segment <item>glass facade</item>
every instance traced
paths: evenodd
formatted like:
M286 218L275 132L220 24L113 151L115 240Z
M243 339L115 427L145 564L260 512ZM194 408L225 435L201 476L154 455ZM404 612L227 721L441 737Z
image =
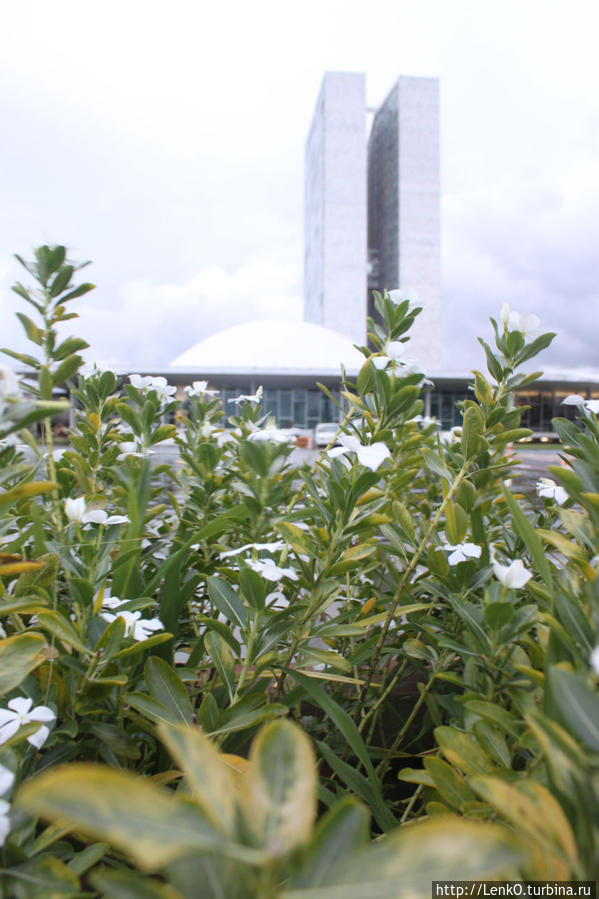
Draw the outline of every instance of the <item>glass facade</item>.
M321 422L338 421L341 416L339 409L319 388L266 388L263 393L262 412L271 416L280 428L314 429ZM558 417L574 420L579 416L578 407L571 405L563 405L563 401L572 391L563 387L538 389L533 386L516 392L516 405L529 407L522 415L522 426L537 432L553 432L552 419ZM463 386L456 385L445 389L441 387L431 391L425 399L425 412L439 421L441 430L448 430L462 425L462 415L456 404L463 400L473 398L473 394L465 381ZM232 400L242 394L252 394L255 388L250 384L221 388L221 395L226 421L240 409ZM599 392L589 389L581 391L584 398L599 398ZM339 392L335 390L332 394L337 402L341 402Z
M262 405L263 414L267 414L275 419L278 427L283 428L296 427L302 429L313 429L321 422L339 420L339 410L331 400L319 389L295 388L266 388L264 391ZM238 412L238 407L231 400L238 395L251 393L248 385L247 387L226 388L221 391L221 396L227 420ZM332 394L339 401L338 393Z

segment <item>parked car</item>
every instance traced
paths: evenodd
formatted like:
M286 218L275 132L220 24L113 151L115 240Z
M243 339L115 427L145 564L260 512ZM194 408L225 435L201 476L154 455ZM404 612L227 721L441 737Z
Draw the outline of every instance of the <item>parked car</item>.
M326 447L334 438L339 428L339 422L322 422L316 426L314 434L315 447Z

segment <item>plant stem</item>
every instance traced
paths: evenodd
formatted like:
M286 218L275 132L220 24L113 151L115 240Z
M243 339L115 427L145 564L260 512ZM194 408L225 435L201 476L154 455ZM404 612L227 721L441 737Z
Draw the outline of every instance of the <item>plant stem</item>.
M367 694L370 688L376 667L378 663L382 649L405 587L411 575L416 567L448 505L466 475L470 465L470 460L465 460L446 496L434 515L409 564L403 574L394 596L370 662L366 680L361 690L355 713L356 722L362 714L362 709Z

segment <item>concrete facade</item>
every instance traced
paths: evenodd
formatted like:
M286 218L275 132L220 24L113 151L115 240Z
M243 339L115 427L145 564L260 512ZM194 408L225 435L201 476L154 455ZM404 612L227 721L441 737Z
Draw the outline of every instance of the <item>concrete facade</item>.
M440 184L439 107L439 79L401 76L374 116L368 147L368 246L373 269L369 281L371 287L414 290L423 309L414 326L406 353L420 360L429 368L440 368L442 360L441 333Z
M332 72L325 74L306 145L305 177L304 302L304 320L335 330L362 346L366 341L366 286L367 266L366 140L366 83L364 74Z
M366 141L367 116L364 74L325 73L306 147L305 202L304 319L338 330L357 344L365 344L365 321L371 288L416 290L418 304L424 307L414 328L405 354L418 359L429 369L441 367L440 206L439 86L437 78L400 77L373 118L370 139Z

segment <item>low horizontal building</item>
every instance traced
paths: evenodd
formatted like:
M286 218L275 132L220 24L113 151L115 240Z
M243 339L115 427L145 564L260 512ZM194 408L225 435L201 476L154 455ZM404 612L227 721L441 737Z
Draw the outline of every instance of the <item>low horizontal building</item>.
M338 420L340 411L317 385L322 384L339 400L342 367L350 381L357 374L365 359L348 338L328 328L307 321L266 320L255 321L225 329L195 344L176 358L166 370L149 369L143 373L165 375L171 383L182 387L196 380L207 380L210 387L220 390L226 415L234 414L236 407L231 400L241 394L254 394L259 386L264 387L263 408L275 418L278 426L312 430L319 422ZM599 371L548 371L537 382L516 393L517 404L531 407L523 414L523 425L540 435L552 433L551 420L555 417L575 418L577 407L561 405L566 396L575 393L587 398L599 398ZM426 371L434 386L424 392L425 414L435 417L444 431L461 424L461 415L455 403L471 396L472 373L457 371Z

